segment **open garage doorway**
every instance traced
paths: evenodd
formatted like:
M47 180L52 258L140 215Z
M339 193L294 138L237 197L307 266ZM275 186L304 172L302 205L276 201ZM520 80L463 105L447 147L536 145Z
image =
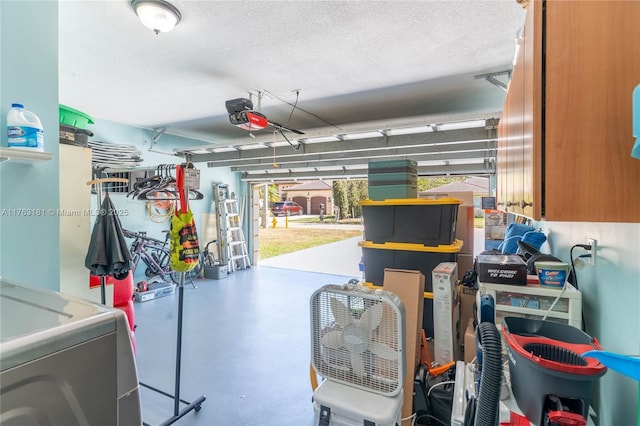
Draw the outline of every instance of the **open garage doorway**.
M324 195L289 197L285 191L274 191L275 185L253 184L251 190L253 200L251 204L253 213L251 246L255 265L269 266L331 274L351 276L360 279L361 250L357 243L363 239L363 226L359 218L347 223L340 223L320 220L320 208L325 209L331 197L331 191ZM311 214L306 213L302 216L273 216L270 212L271 206L284 198L305 206L313 206ZM330 184L324 187L331 188Z

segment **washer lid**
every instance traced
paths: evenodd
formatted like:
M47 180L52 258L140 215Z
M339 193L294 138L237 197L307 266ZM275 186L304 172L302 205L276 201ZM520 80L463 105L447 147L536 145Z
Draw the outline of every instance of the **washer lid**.
M116 327L115 316L112 309L76 297L51 291L26 287L0 279L0 371L4 370L114 331Z

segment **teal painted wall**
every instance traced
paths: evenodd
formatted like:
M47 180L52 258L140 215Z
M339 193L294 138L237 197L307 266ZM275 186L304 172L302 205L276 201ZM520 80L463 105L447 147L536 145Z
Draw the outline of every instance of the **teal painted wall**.
M0 162L0 212L7 209L57 209L59 205L59 177L57 133L58 119L58 2L54 0L21 2L2 0L0 4L0 110L2 133L2 146L6 146L6 115L11 102L21 102L41 118L45 131L45 150L54 154L54 159L46 163L26 166ZM584 304L588 333L598 338L606 350L623 354L637 354L640 344L640 224L582 223L543 222L538 223L549 236L552 253L569 262L569 248L574 244L584 242L586 237L597 238L599 247L596 268L588 266L578 271ZM0 216L0 276L22 283L59 290L59 224L56 215L37 216ZM598 408L600 426L636 424L638 398L637 383L610 370L600 381L594 399ZM148 152L151 131L98 120L92 129L96 135L94 139L140 146L147 165L178 161L173 157ZM227 182L235 193L244 196L245 186L236 175L225 168L209 169L203 164L199 164L202 173L201 186L206 198L191 205L199 227L202 213L211 211L211 182ZM123 195L115 195L114 202L119 209L127 209L129 214L121 219L124 225L137 230L147 230L152 235L159 235L164 226L150 223L143 202L127 200ZM154 149L169 151L176 146L200 145L195 141L165 134Z
M596 337L606 351L628 355L637 354L640 346L640 224L605 223L549 222L536 223L548 236L552 254L566 262L570 262L569 251L574 244L583 244L588 237L597 239L596 266L587 265L576 271L583 300L583 308L587 334ZM594 391L593 401L599 415L599 424L607 426L636 424L638 409L638 386L637 382L610 369L600 380ZM574 256L585 253L579 249L574 249Z
M59 206L58 123L58 1L0 1L0 8L0 95L0 110L2 133L2 146L7 147L6 128L6 115L13 102L23 103L25 107L38 115L43 125L45 138L45 151L54 154L52 161L31 165L22 165L11 162L0 162L0 212L5 213L0 216L0 276L5 279L28 285L57 290L60 286L59 220L55 213ZM44 211L44 215L34 216L36 209Z

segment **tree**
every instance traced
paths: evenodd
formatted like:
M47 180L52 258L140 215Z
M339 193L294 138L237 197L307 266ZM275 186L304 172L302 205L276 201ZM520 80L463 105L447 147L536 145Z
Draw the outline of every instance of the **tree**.
M467 179L467 176L445 177L432 176L434 177L422 177L418 178L418 192L419 192L445 185L449 183L463 181Z
M348 209L347 200L347 194L345 182L341 180L334 180L332 185L333 193L334 205L337 209L339 218L346 217Z
M361 209L359 203L362 200L368 198L368 180L348 180L347 183L348 199L349 211L352 217L361 217Z
M274 184L270 184L272 185L268 185L268 200L269 204L280 201L280 195L277 186ZM263 190L264 186L263 185L259 185L259 195L260 199L263 199L264 195L263 194Z

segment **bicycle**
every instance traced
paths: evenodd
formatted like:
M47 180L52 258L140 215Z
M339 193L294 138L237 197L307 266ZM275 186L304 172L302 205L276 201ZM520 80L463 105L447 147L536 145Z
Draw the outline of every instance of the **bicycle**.
M167 230L164 242L154 238L147 236L145 232L138 233L127 230L122 230L125 237L134 239L129 249L132 261L132 270L135 272L141 260L146 265L145 276L150 277L158 276L164 279L168 277L175 283L179 284L179 273L172 270L170 266L170 252L168 247L169 234Z
M203 265L206 266L212 266L219 265L219 261L215 258L213 251L209 251L209 246L212 244L217 243L217 240L211 240L206 244L204 249L201 254L201 260Z

